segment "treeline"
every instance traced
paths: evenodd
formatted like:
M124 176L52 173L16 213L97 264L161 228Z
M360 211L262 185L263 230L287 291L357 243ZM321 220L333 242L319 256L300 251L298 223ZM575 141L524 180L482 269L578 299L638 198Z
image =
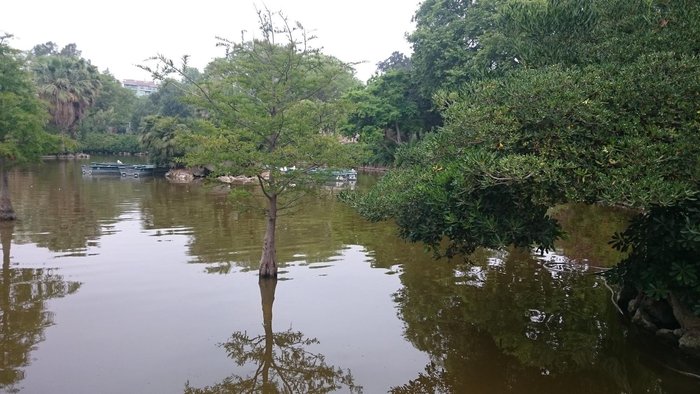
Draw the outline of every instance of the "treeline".
M43 129L61 141L43 153L68 153L79 152L112 154L145 152L150 146L141 136L145 133L144 126L152 124L149 118L157 116L170 116L184 118L191 116L192 110L180 100L184 94L167 83L162 84L156 93L146 96L138 96L131 90L126 88L107 70L100 72L89 60L84 58L75 44L68 44L61 48L54 42L40 43L25 53L10 48L12 36L4 36L1 43L15 60L19 61L22 69L28 76L47 113Z

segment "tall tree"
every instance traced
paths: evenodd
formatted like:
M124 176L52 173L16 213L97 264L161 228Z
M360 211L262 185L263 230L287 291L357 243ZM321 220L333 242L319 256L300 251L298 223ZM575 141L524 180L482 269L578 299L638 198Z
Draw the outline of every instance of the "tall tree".
M25 67L19 52L13 49L5 42L9 37L0 37L0 175L2 179L2 188L0 192L0 220L14 220L16 216L11 203L8 180L8 169L14 165L37 159L51 141L49 135L44 132L43 128L46 117L46 111L42 104L36 97L35 88Z
M354 90L346 95L346 100L351 103L350 108L347 112L346 124L344 129L345 133L358 137L361 142L369 144L374 153L371 162L384 165L393 162L395 149L405 143L417 140L420 133L426 126L419 110L422 101L416 91L410 72L403 70L390 70L385 73L371 78L366 87Z
M39 96L47 102L51 116L51 125L58 131L73 138L77 137L77 125L87 114L88 109L95 104L102 86L98 70L87 60L73 56L56 55L37 58L33 62L33 70L36 76Z
M414 17L417 29L407 37L413 48L412 63L421 91L425 97L431 97L440 90L457 86L470 80L474 71L472 64L473 58L482 50L484 32L492 31L497 22L497 9L507 0L487 0L479 1L457 0L427 0L421 3Z
M277 277L277 262L275 248L275 231L279 211L294 205L310 186L317 184L320 180L316 171L319 167L346 164L349 157L349 146L342 144L330 125L334 125L334 100L339 97L338 86L349 79L350 67L310 46L310 38L300 23L293 24L281 13L266 11L258 11L261 39L238 43L225 40L220 42L227 48L227 57L211 62L201 82L192 81L191 97L207 112L212 128L207 134L196 137L193 151L187 155L187 161L193 165L214 164L216 173L241 174L255 177L267 201L265 211L267 223L260 262L260 277ZM150 70L162 78L173 71L187 77L186 68L176 66L173 61L160 57L160 69ZM295 167L294 171L284 171L289 167Z
M396 149L404 144L418 141L424 134L433 130L439 124L440 118L432 109L433 105L431 100L425 98L421 92L409 60L399 53L395 52L390 58L379 64L379 73L372 77L364 88L358 88L348 93L345 98L350 103L344 127L344 132L355 137L359 137L359 141L368 145L372 151L371 164L387 165L393 162Z

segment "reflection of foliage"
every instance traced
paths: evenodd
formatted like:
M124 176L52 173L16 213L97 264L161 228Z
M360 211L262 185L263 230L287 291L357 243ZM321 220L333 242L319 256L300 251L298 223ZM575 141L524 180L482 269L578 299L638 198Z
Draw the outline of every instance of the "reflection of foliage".
M659 387L660 382L634 357L627 354L632 346L615 322L615 312L597 277L580 273L556 271L531 258L529 250L514 249L506 256L483 253L471 256L476 261L472 267L437 263L428 270L414 264L405 264L401 277L404 287L395 296L402 318L406 323L406 336L416 347L429 353L433 364L415 379L405 385L393 388L395 393L420 392L550 392L572 391L571 382L577 382L572 392L634 392L643 387Z
M420 373L417 378L404 385L396 387L392 387L390 390L390 394L422 394L449 393L449 387L446 381L445 372L434 363L429 363L425 369L425 373Z
M266 335L251 337L245 332L235 332L229 341L222 345L233 360L240 366L248 364L257 365L257 370L250 376L245 377L235 376L227 377L222 383L202 389L186 388L186 393L221 393L225 392L238 393L246 392L255 393L259 392L308 393L328 393L347 387L353 392L362 392L361 388L355 385L351 373L327 364L323 355L309 352L305 348L311 345L318 344L318 340L306 338L301 332L295 332L290 329L284 332L274 333L271 341ZM272 347L280 350L276 353Z
M239 393L243 392L254 393L327 393L336 391L346 387L352 392L362 393L362 386L356 386L350 372L326 364L324 355L310 352L305 348L320 343L317 339L305 338L301 332L295 332L290 329L279 333L272 333L272 308L277 280L261 280L259 283L261 292L263 315L264 334L252 337L246 332L235 332L228 342L222 344L228 355L240 366L252 364L257 366L252 376L243 377L235 375L224 379L222 383L201 389L192 388L186 383L185 392L192 394L219 393Z
M46 301L76 292L80 288L80 283L74 282L66 282L62 276L57 275L50 270L38 269L3 269L2 298L0 302L0 343L4 354L0 367L0 389L4 389L22 379L25 375L21 369L29 364L29 354L39 342L44 341L44 330L53 324L53 314L46 310Z
M567 234L571 232L571 236L566 236L556 242L556 246L570 259L582 262L586 261L593 265L600 267L609 267L615 265L621 258L621 254L613 249L608 243L613 234L623 231L626 227L633 213L628 210L618 208L579 204L569 204L554 208L551 213L554 218L561 223L562 227L566 229Z
M226 191L222 193L213 188L199 185L178 185L159 182L152 184L152 191L142 202L146 228L188 228L193 235L189 245L194 262L212 264L206 271L214 273L227 273L233 265L248 269L257 269L257 261L260 257L259 241L263 239L266 224L257 212L246 209L226 198ZM303 261L307 263L326 261L336 255L343 247L343 243L350 243L355 236L352 223L360 220L354 212L332 198L309 195L304 197L302 207L286 212L277 219L279 224L277 247L278 263L283 266L289 263ZM259 190L252 193L251 198L263 203Z
M2 353L0 360L0 389L10 392L15 391L14 385L25 377L21 368L26 367L29 363L29 354L39 342L43 341L45 329L53 324L53 314L46 310L46 302L51 299L65 296L76 292L81 284L77 282L67 282L60 276L47 269L10 269L10 250L13 227L3 223L0 229L0 235L2 239L3 257L2 275L0 285L0 346Z
M97 177L81 179L79 162L58 162L43 164L28 171L16 171L10 180L16 205L15 209L22 219L18 225L27 239L19 239L18 242L31 242L54 251L75 252L79 253L85 250L89 241L96 239L105 232L106 225L112 223L127 207L123 202L134 198L135 189L119 179L104 179Z

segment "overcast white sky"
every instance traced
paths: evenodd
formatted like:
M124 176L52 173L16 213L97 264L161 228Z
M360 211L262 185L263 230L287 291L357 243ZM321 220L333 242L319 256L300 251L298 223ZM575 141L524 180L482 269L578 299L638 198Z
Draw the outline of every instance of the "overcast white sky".
M395 50L408 54L412 51L404 36L414 28L411 19L421 0L267 0L263 2L251 0L169 0L124 0L116 1L86 0L61 1L53 0L4 0L0 14L0 33L10 33L16 37L9 43L15 48L26 50L37 44L54 40L60 47L74 41L83 55L102 71L108 68L118 79L150 79L148 74L135 67L147 58L160 53L176 58L186 54L191 56L191 65L201 68L213 58L224 54L216 45L216 35L239 41L243 29L248 36L258 29L255 7L262 8L266 5L273 11L282 11L293 21L299 21L319 38L314 46L323 48L325 53L349 62L367 61L356 67L358 78L365 81L375 72L377 62L386 59Z

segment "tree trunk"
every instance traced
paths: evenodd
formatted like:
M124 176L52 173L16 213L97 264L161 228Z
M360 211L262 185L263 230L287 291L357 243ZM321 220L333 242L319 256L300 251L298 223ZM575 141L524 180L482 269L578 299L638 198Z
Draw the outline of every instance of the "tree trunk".
M0 160L0 175L2 179L2 183L0 193L0 221L16 220L16 215L12 206L10 197L9 186L8 173L6 165L4 160Z
M277 278L277 272L276 256L275 241L276 220L277 208L277 195L273 194L268 196L268 208L266 218L267 219L266 230L264 239L259 271L259 278Z
M269 380L269 373L273 363L273 354L274 336L272 326L272 311L277 279L269 279L260 278L259 284L261 295L263 315L263 321L265 333L265 349L262 373L262 388L264 394L276 392L274 385Z

